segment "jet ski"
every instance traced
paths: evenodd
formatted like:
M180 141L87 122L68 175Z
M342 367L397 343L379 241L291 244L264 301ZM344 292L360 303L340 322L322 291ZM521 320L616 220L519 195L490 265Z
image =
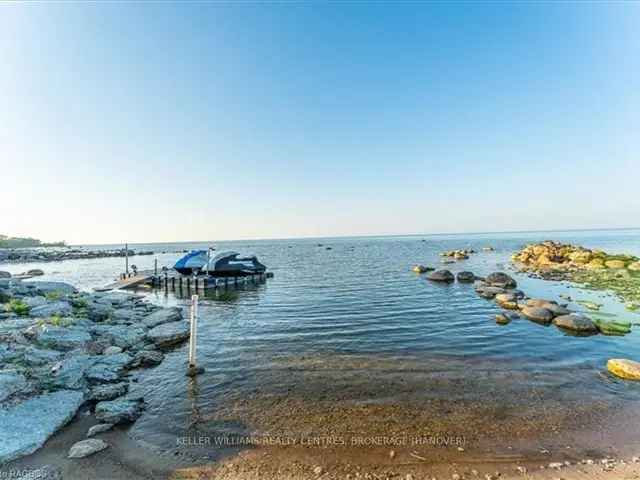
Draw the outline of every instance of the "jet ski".
M174 269L184 275L191 275L198 272L207 274L213 277L236 277L264 273L266 270L266 266L259 262L256 256L252 255L246 256L240 256L240 254L232 251L222 252L212 257L204 250L198 250L189 253L176 262Z

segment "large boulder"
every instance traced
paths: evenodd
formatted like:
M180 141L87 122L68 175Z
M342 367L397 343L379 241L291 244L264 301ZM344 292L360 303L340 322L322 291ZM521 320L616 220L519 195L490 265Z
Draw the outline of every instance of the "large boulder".
M54 315L63 317L72 315L73 311L72 305L66 301L55 301L53 302L49 302L30 309L29 316L36 318L43 318L50 317Z
M578 332L593 333L598 331L597 325L589 318L583 315L574 313L572 314L560 315L553 319L553 323L558 327Z
M71 447L68 454L68 458L83 458L94 454L105 449L109 446L107 443L100 439L95 439L91 438L89 439L83 440L76 443Z
M152 329L147 333L148 337L157 347L164 348L177 344L189 338L190 334L189 323L182 321L175 321L177 322L164 323Z
M547 324L551 322L554 316L552 312L547 309L541 307L537 307L525 306L521 311L522 315L528 319L540 323Z
M182 319L182 310L176 306L171 308L164 308L156 311L152 313L143 320L143 324L148 328L153 328L159 325L172 322L178 321Z
M73 418L83 401L83 396L81 392L63 390L37 396L7 409L0 409L0 457L0 465L18 458L32 453L41 447L49 437Z
M456 274L456 278L459 283L471 283L475 281L476 279L475 275L472 272L468 271L461 271Z
M635 380L640 380L640 362L638 362L626 359L610 359L607 363L607 367L610 372L615 375L619 377L624 379Z
M514 310L518 309L518 305L517 298L516 294L509 292L505 292L507 293L502 293L495 295L495 300L498 305L503 308L507 309Z
M145 339L146 335L146 331L144 328L135 326L113 325L97 325L91 328L91 332L100 339L121 348L129 348Z
M0 279L7 279L12 277L11 273L6 271L0 271Z
M142 413L144 409L144 402L139 399L118 399L120 400L105 401L99 402L96 406L95 411L95 415L98 420L105 423L120 424L134 422Z
M455 279L454 275L448 270L444 269L442 270L438 270L431 273L427 276L428 280L439 282L448 282L446 283L453 282Z
M118 382L125 373L128 366L132 363L133 359L131 356L125 353L119 353L121 354L106 355L98 357L85 373L85 378L92 383L101 383Z
M58 350L72 350L78 348L84 348L92 339L91 335L84 328L70 327L60 327L49 325L43 325L36 330L36 342L42 346Z
M513 278L506 274L502 272L494 272L487 276L485 280L486 283L492 286L503 288L516 288L517 282Z

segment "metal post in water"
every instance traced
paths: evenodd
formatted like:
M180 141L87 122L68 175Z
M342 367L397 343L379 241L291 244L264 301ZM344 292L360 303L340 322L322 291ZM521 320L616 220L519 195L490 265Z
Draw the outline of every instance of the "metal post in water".
M154 275L157 276L158 274L158 261L156 257L154 260Z
M197 337L198 315L198 295L194 294L191 298L190 323L190 334L188 354L188 363L187 376L194 376L205 371L203 367L197 367L196 358Z
M129 272L129 268L128 251L128 245L129 244L125 243L125 272L128 277Z

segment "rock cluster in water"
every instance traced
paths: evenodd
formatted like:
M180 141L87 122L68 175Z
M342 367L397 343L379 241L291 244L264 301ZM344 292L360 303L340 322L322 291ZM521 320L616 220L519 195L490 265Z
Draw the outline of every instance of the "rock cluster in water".
M567 280L584 284L588 288L600 290L611 290L624 300L629 302L629 309L637 308L635 302L640 302L640 258L631 255L619 254L610 254L600 250L592 250L584 247L550 241L546 241L541 243L529 245L512 255L512 259L517 268L521 271L528 272L532 275L551 280Z
M35 248L13 249L0 249L0 263L4 262L15 263L40 262L47 262L69 260L103 258L147 255L151 255L155 252L149 251L140 251L120 249L112 250L88 250L72 248L61 248L49 249Z
M84 405L95 411L95 417L106 426L92 429L90 437L116 424L134 422L144 411L144 400L128 393L132 370L154 366L163 361L163 350L184 341L189 335L188 323L184 321L180 308L161 308L145 302L141 297L123 292L80 293L73 286L60 282L40 282L1 278L0 283L0 438L0 464L31 453L41 447L53 433L72 419L80 407ZM69 453L72 459L104 449L101 442L84 442Z

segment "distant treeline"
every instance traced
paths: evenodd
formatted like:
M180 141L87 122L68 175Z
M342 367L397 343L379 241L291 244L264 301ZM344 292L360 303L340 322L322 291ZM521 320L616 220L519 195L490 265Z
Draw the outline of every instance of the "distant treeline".
M37 239L31 238L13 237L9 237L5 235L0 235L0 248L19 248L42 247L61 247L66 246L65 242L44 243Z

